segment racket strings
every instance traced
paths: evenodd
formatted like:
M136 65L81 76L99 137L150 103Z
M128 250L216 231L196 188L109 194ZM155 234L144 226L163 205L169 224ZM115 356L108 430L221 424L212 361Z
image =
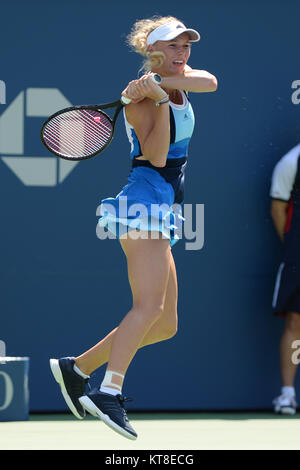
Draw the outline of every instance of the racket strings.
M57 115L46 124L43 133L44 140L49 149L62 156L66 156L70 158L83 158L94 154L98 152L107 145L111 138L113 130L111 122L103 113L89 109L77 109Z

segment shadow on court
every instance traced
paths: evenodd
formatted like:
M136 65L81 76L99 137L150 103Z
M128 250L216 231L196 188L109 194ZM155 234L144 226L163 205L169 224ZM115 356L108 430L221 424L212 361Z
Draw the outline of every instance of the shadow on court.
M234 411L189 412L132 412L128 411L128 416L130 420L139 421L145 420L149 421L172 420L206 420L234 420L238 421L245 420L274 420L287 419L291 420L296 419L300 420L300 412L296 413L294 416L280 415L275 414L272 410L240 411L232 410ZM59 421L74 420L74 415L67 413L30 413L30 421ZM96 420L91 415L87 415L85 420Z

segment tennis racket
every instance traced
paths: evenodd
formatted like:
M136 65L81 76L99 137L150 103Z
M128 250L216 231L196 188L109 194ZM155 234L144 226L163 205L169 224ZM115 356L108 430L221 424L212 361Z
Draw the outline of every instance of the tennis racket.
M41 131L41 140L48 150L57 156L67 160L75 161L88 159L104 151L112 141L116 122L119 114L123 107L132 101L123 95L119 100L110 103L99 105L86 105L69 107L61 110L55 113L48 118L43 125ZM160 84L162 80L158 74L152 74L152 79L155 83ZM102 110L115 108L112 118Z

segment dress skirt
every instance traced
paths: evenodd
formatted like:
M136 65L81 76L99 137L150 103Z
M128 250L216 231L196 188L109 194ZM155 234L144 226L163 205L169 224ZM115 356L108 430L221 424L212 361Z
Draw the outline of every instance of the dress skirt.
M172 247L182 236L182 228L183 220L181 206L180 204L174 204L175 197L175 193L172 185L166 181L164 177L154 169L142 166L139 166L132 169L128 179L128 183L115 198L110 197L101 201L100 212L101 217L98 222L98 230L111 232L109 238L119 238L125 234L129 237L138 231L148 232L147 237L154 238L158 238L158 231L162 234L164 238L168 238Z

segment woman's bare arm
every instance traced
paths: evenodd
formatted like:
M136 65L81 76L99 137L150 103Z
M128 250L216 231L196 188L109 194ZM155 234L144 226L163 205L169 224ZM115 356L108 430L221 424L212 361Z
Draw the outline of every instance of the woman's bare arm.
M204 70L195 70L190 67L186 65L183 75L176 75L168 77L163 77L161 87L168 89L176 89L199 93L200 92L212 92L217 90L218 84L216 77L208 72Z
M147 98L139 103L131 104L126 107L126 116L128 121L133 127L139 140L143 157L151 162L153 166L161 167L165 166L170 143L170 133L169 110L169 106L166 104L156 107L154 102Z
M163 89L152 81L150 75L145 75L138 80L132 81L122 93L136 101L126 106L126 116L128 121L133 127L139 140L143 157L151 162L154 166L161 167L165 166L170 144L170 134L169 107L167 103L156 107L155 103L168 96Z

